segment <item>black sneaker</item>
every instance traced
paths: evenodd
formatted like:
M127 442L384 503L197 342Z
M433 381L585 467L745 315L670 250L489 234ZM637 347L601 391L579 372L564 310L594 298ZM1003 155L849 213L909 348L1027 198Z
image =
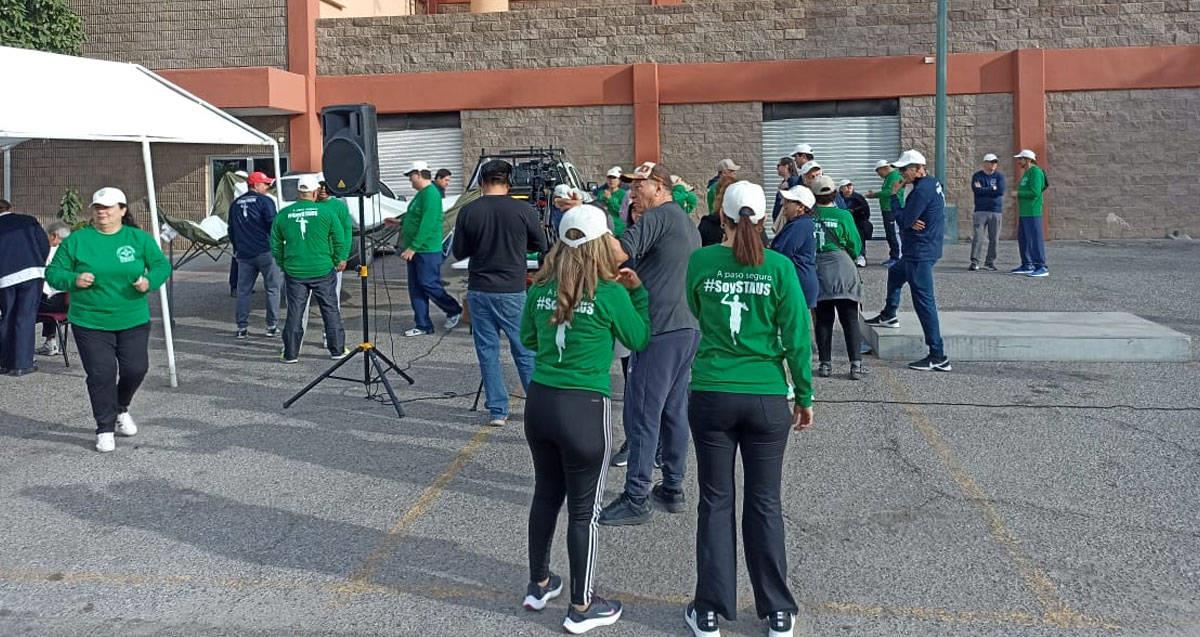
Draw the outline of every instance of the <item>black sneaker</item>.
M850 380L861 380L864 375L865 375L866 371L861 360L859 361L852 361L850 367L849 376Z
M824 361L819 363L817 372L818 376L824 378L828 378L832 376L832 366L830 362Z
M235 338L241 340L248 338L248 330L243 328L236 330L235 334Z
M638 525L648 522L652 514L652 509L648 502L635 503L627 494L623 493L619 497L603 509L597 520L600 524L609 526Z
M548 583L544 587L535 582L530 582L527 587L527 593L522 604L526 610L533 611L540 611L544 609L549 601L561 595L563 583L561 577L554 574L550 574Z
M653 501L669 512L672 513L680 513L686 511L686 497L682 490L666 488L661 482L652 488L651 497Z
M266 328L264 335L265 337L269 337L271 338L279 336L279 330L277 326L271 326Z
M884 315L882 313L874 317L865 320L866 325L873 327L896 328L901 327L897 316L893 316L889 317Z
M692 631L695 637L719 637L720 635L717 613L710 611L699 613L695 610L694 602L689 602L685 610L684 618L686 623Z
M610 464L614 467L627 467L629 455L628 442L624 441L617 453L613 455Z
M593 595L591 604L586 611L580 612L572 605L569 610L563 624L564 629L570 634L581 634L598 627L611 625L618 621L622 612L622 606L620 602L607 600Z
M908 364L908 368L921 371L939 371L948 372L952 370L950 360L945 355L939 358L931 355L919 360Z
M997 267L993 264L986 264L986 262L983 266L984 271L985 270L992 271L997 271Z
M980 269L978 264L972 263L968 268L969 271L977 271Z
M768 614L768 620L769 626L768 637L793 637L794 617L792 613L784 611L779 611Z

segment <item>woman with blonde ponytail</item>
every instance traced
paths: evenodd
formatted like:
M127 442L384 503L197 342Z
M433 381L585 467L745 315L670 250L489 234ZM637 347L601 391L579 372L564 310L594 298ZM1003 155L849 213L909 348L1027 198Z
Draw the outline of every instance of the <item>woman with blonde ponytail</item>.
M603 495L605 471L611 453L610 374L615 339L633 351L643 350L651 339L648 296L634 270L618 267L619 250L609 228L607 214L593 206L585 205L570 210L561 219L558 243L551 249L528 294L521 325L522 344L535 352L535 365L526 403L525 432L533 459L536 480L528 527L530 579L523 605L530 610L541 610L562 591L562 579L550 571L550 550L560 509L566 499L568 510L567 546L570 564L571 602L563 628L574 635L617 622L622 612L622 604L593 595L597 543L597 519Z

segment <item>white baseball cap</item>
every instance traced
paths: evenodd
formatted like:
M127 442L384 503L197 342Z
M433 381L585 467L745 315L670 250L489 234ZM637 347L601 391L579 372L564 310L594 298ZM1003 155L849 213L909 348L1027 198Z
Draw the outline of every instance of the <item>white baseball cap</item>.
M1028 149L1023 149L1018 154L1013 157L1016 158L1023 158L1032 160L1036 161L1037 157L1035 151Z
M983 158L983 162L998 162L998 156L992 153L987 153Z
M430 168L428 162L419 160L412 162L410 169L405 172L403 176L408 176L415 172L420 171L429 172Z
M725 215L735 221L744 216L749 218L751 222L757 224L765 217L765 195L761 186L751 182L742 180L729 185L726 190L722 202L722 210Z
M564 214L559 226L559 240L570 247L575 248L611 233L608 224L608 215L595 206L589 205L582 205L571 209ZM568 239L568 230L577 229L582 233L581 237L574 239Z
M878 160L875 165L875 169L877 170L891 165L891 163L887 160Z
M785 190L781 190L780 194L783 199L798 202L811 210L815 204L815 196L810 189L802 185L797 185Z
M717 170L720 171L729 170L736 171L740 170L740 166L734 163L732 159L727 158L722 160L718 163Z
M811 160L802 165L800 169L800 175L806 175L813 170L816 169L822 168L820 164L815 160Z
M299 176L297 183L297 187L300 192L314 192L320 188L320 175L311 173Z
M622 168L619 166L615 166L610 168L606 175L608 177L616 177L618 178L622 176L623 172Z
M114 187L105 187L96 191L93 196L91 206L111 207L118 204L127 204L126 196L121 190Z
M833 178L827 175L821 175L814 180L812 184L812 191L817 195L821 195L832 194L837 190Z
M844 179L838 183L838 188L844 187L848 185L852 185L854 183L850 180L848 179Z
M795 146L791 154L793 156L797 154L803 154L812 155L814 154L811 145L806 143L802 143Z
M897 160L892 162L892 166L902 169L910 165L926 165L927 161L923 154L913 149L910 149L903 152Z

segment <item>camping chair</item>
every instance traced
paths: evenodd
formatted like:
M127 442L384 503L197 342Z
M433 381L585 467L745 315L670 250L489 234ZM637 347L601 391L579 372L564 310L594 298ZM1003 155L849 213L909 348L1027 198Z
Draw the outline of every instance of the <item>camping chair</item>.
M65 367L69 368L70 364L68 354L68 338L70 325L66 306L62 312L40 312L36 315L36 319L39 323L48 320L54 321L55 329ZM65 297L68 308L70 300L69 295Z

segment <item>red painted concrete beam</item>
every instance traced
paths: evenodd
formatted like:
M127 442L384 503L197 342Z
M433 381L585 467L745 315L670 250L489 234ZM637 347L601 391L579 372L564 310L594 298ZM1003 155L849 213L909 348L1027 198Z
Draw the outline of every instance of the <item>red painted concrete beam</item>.
M660 93L658 64L634 64L632 76L634 139L634 156L636 163L651 162L659 163L661 150L660 135Z
M221 108L234 109L242 108L271 109L292 113L304 113L308 111L305 80L304 76L272 67L246 67L240 68L162 70L162 76L192 93Z
M293 170L306 171L321 170L322 139L318 117L316 78L317 73L316 24L319 13L319 0L287 0L287 54L289 71L305 78L305 100L307 106L303 114L293 117L289 125L290 164Z

